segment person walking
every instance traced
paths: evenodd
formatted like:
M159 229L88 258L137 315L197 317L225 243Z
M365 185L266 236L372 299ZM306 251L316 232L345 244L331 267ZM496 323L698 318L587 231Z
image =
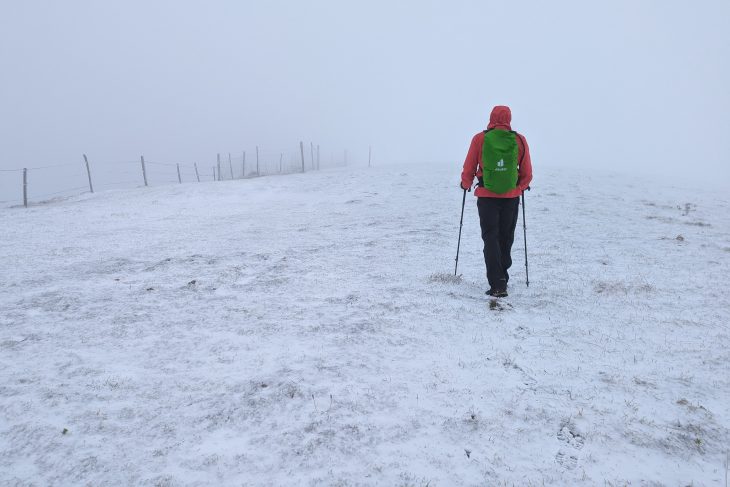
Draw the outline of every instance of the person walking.
M532 167L528 144L524 136L511 129L511 109L507 106L495 106L492 110L487 130L476 134L472 139L463 167L460 188L470 192L475 176L478 180L475 192L482 236L484 244L483 252L485 261L487 278L490 288L485 294L495 297L506 297L509 278L508 269L512 266L511 252L517 220L520 196L528 188L532 178Z

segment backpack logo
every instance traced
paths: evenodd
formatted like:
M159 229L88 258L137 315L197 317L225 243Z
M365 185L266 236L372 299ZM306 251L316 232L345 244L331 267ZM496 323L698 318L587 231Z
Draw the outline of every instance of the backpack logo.
M496 163L497 167L504 167L505 164L503 159L500 160Z

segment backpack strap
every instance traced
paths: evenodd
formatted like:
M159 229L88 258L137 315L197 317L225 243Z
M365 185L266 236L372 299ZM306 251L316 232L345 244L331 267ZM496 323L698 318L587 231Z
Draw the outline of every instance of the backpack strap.
M521 166L525 155L525 147L523 139L522 141L522 137L518 132L514 131L511 131L511 133L514 133L516 137L520 142L520 144L522 147L522 155L519 160L518 164Z
M477 178L477 187L484 187L484 183L482 177L478 177L480 178ZM488 130L484 130L483 133L485 135L490 131L495 129L486 129ZM480 156L479 164L482 165L482 159ZM482 166L482 170L483 172L483 168Z

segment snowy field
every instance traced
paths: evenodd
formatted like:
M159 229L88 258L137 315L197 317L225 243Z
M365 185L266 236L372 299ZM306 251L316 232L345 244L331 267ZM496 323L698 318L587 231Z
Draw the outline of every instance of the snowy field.
M96 193L29 208L0 208L0 486L235 485L525 486L530 485L727 486L730 418L730 204L723 192L654 185L607 174L547 170L536 163L534 189L526 196L531 287L525 287L521 216L515 243L510 296L492 305L484 295L486 287L475 201L468 194L458 280L452 278L460 208L459 167L419 165L368 169L346 169L242 181L178 185Z

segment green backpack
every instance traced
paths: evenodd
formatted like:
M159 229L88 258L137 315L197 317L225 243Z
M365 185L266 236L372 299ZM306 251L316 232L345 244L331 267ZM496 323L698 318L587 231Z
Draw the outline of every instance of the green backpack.
M518 136L516 132L512 131L490 129L484 132L484 140L482 150L482 181L485 188L497 194L503 194L517 187L519 165L518 160L519 149L517 140Z

